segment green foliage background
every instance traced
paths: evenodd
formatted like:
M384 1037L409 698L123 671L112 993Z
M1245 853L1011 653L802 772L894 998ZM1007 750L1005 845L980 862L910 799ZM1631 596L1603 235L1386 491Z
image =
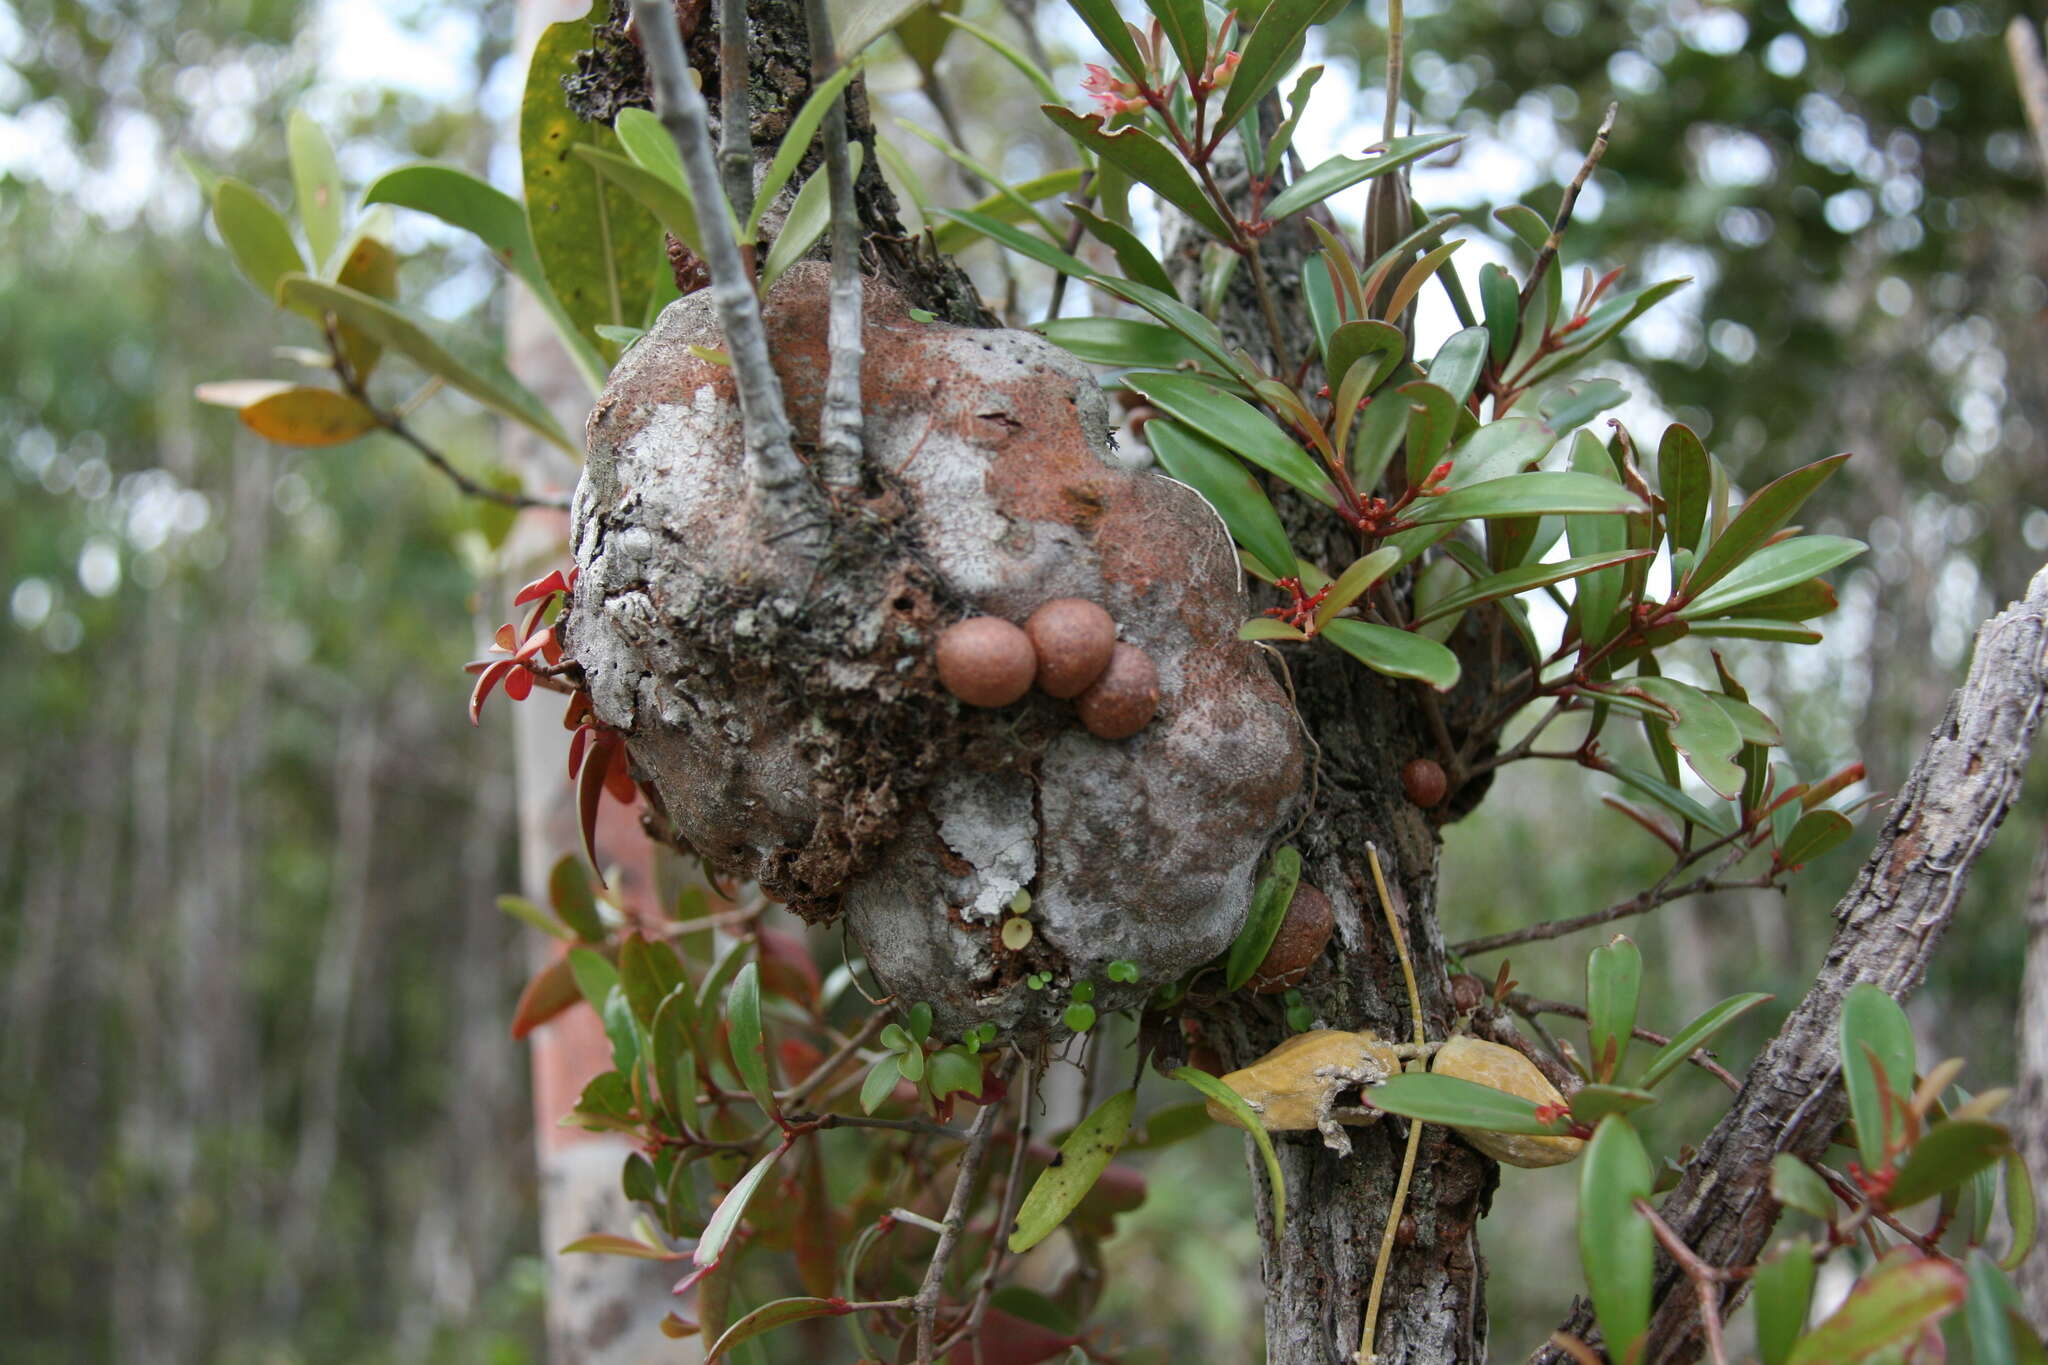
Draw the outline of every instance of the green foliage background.
M0 583L0 736L0 1309L10 1361L516 1361L538 1358L540 1297L523 1051L504 1037L525 949L490 898L513 883L509 748L501 714L473 733L460 714L479 563L476 516L382 439L330 452L283 453L188 400L194 382L277 370L270 348L294 341L205 236L198 194L169 159L179 149L287 201L282 116L303 96L336 136L352 183L419 156L485 168L516 77L509 6L391 2L374 8L410 33L464 43L472 97L334 78L321 39L348 11L278 3L98 5L22 0L0 5ZM1743 677L1768 692L1804 771L1863 757L1877 790L1895 787L1963 665L1969 630L2048 554L2045 195L1998 40L2009 6L1642 3L1410 3L1418 128L1452 127L1536 170L1473 190L1476 210L1519 199L1549 211L1608 98L1622 99L1619 130L1574 234L1576 259L1678 267L1702 279L1627 358L1643 393L1697 428L1750 486L1839 448L1859 452L1809 528L1868 537L1821 651L1758 651ZM1107 1306L1124 1340L1227 1359L1256 1342L1256 1246L1235 1142L1221 1134L1153 1161L1154 1200L1123 1224ZM1445 933L1461 938L1608 904L1656 874L1656 849L1567 772L1520 766L1448 841ZM1635 931L1650 964L1645 1023L1666 1028L1732 989L1800 990L1869 829L1784 896L1674 905ZM1977 1084L2009 1074L2025 873L2043 827L2039 794L1992 850L1915 1018L1932 1056L1968 1051ZM1488 1226L1499 1349L1532 1345L1562 1304L1542 1266L1568 1263L1570 1181L1513 1171ZM957 41L939 71L964 100L974 155L1021 177L1053 146L1008 67ZM475 252L411 225L402 295L494 330L501 293ZM1331 30L1332 85L1353 79L1359 128L1378 128L1379 4ZM1517 951L1514 972L1535 995L1573 997L1585 942ZM473 467L488 455L489 427L447 404L424 419ZM876 74L882 112L928 118L905 61ZM1063 86L1078 95L1082 51L1065 25L1045 25ZM1698 1128L1720 1101L1701 1080L1658 1121ZM945 163L922 159L935 199L968 200ZM1743 1058L1777 1016L1765 1009L1728 1047ZM968 259L1001 291L986 246Z

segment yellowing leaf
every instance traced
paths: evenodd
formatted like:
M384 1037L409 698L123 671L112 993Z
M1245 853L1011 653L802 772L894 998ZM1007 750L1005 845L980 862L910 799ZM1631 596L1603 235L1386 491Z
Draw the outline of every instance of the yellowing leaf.
M242 408L239 414L245 425L268 439L292 446L319 447L341 444L358 438L380 425L374 412L354 397L326 388L294 386L260 399Z

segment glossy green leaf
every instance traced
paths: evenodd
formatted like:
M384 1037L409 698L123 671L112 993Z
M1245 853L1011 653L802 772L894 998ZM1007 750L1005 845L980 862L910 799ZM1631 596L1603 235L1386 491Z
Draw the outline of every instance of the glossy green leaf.
M1675 423L1667 427L1659 447L1657 470L1660 494L1664 501L1667 541L1674 550L1697 551L1702 541L1711 484L1711 474L1704 446L1688 426Z
M1838 536L1814 535L1797 537L1760 549L1726 574L1712 588L1698 595L1677 614L1683 619L1714 615L1801 583L1862 553L1866 546L1860 541Z
M1292 902L1301 875L1301 857L1297 849L1283 844L1273 855L1264 874L1256 885L1245 924L1231 945L1226 961L1225 988L1229 991L1239 990L1250 981L1267 954Z
M1146 5L1163 32L1184 73L1199 74L1206 69L1210 35L1203 0L1146 0Z
M577 947L569 950L568 959L571 971L579 992L591 1007L601 1012L613 989L620 985L617 970L605 956L596 950L588 947Z
M333 147L322 127L302 109L293 109L287 120L287 147L294 188L296 210L307 240L316 273L327 265L342 237L342 187Z
M1073 191L1085 177L1086 172L1080 167L1070 167L1009 186L976 202L972 207L975 211L1004 222L1016 223L1028 218L1041 222L1043 217L1032 212L1032 206L1041 200ZM942 253L958 253L979 239L979 233L965 223L941 224L933 233L934 243Z
M687 982L671 991L657 1008L649 1031L652 1072L664 1106L676 1122L695 1125L698 1113L696 1098L698 1075L692 1039L697 1027L694 996Z
M1459 438L1461 425L1476 420L1448 390L1430 381L1414 381L1401 386L1397 391L1401 401L1408 405L1406 464L1411 485L1418 484L1443 460L1451 445Z
M761 1003L758 963L749 961L738 972L727 997L725 1015L729 1030L729 1049L737 1074L763 1112L772 1116L777 1113L761 1021Z
M1586 968L1589 1058L1596 1080L1609 1081L1621 1073L1635 1025L1643 959L1635 944L1625 936L1617 935L1612 941L1591 951Z
M2023 1259L2033 1251L2038 1233L2038 1207L2035 1187L2025 1161L2017 1152L2006 1158L2003 1164L2005 1205L2011 1232L2011 1245L1999 1264L2001 1268L2009 1272L2017 1268Z
M1309 207L1366 180L1378 177L1459 142L1463 135L1430 134L1396 138L1383 145L1385 150L1359 158L1335 155L1317 164L1288 186L1265 207L1263 216L1270 221L1277 221Z
M1342 9L1344 0L1268 0L1239 48L1241 61L1226 92L1214 129L1218 135L1228 130L1279 82L1293 65L1308 28L1333 16ZM1091 0L1091 3L1108 5L1109 0Z
M1834 587L1822 579L1815 578L1749 601L1739 609L1743 617L1783 622L1800 622L1832 613L1838 608L1838 600Z
M293 306L332 313L499 414L517 420L580 461L581 449L558 425L544 403L517 381L496 357L477 348L468 330L411 313L397 305L303 275L287 275L279 281L279 294Z
M1480 268L1478 279L1485 326L1489 342L1489 354L1496 366L1505 363L1516 336L1519 323L1519 292L1513 280L1501 266L1489 263Z
M982 1066L973 1056L958 1048L945 1048L931 1055L928 1068L929 1088L933 1098L942 1101L954 1093L963 1093L971 1097L981 1094L983 1077Z
M1577 583L1572 612L1583 646L1589 651L1603 646L1619 629L1618 613L1624 593L1624 572L1618 567L1588 575ZM1629 547L1629 524L1618 517L1576 515L1565 518L1566 535L1574 557L1616 553ZM1617 492L1625 492L1602 443L1589 432L1579 431L1571 442L1571 466L1580 477L1608 481Z
M977 232L1020 254L1065 274L1086 280L1095 280L1095 272L1079 259L1032 234L992 216L970 210L938 208L936 212L947 218L971 227Z
M1460 487L1438 497L1419 499L1407 513L1416 524L1465 521L1482 518L1570 513L1611 515L1645 510L1639 498L1618 484L1596 476L1570 472L1535 471L1500 476Z
M1287 99L1288 113L1261 148L1260 166L1253 168L1263 174L1264 167L1277 167L1294 144L1295 135L1308 104L1310 94L1326 70L1321 63L1302 69Z
M1328 251L1311 257L1302 268L1302 293L1316 341L1318 354L1327 354L1330 337L1342 322L1344 309L1339 302L1338 287L1332 278Z
M830 221L829 176L822 166L807 179L794 200L779 232L770 248L762 271L761 292L765 295L788 269L806 255L827 230ZM860 142L850 141L848 151L853 175L857 175L862 162L863 150Z
M1617 335L1651 307L1690 282L1690 277L1681 277L1611 297L1589 315L1587 324L1576 335L1584 339L1553 354L1552 358L1535 366L1528 375L1527 382L1535 383L1574 369L1589 355Z
M1694 598L1716 583L1761 547L1791 520L1805 501L1843 465L1849 455L1839 454L1787 473L1756 492L1711 542L1685 581L1684 588Z
M1285 1229L1287 1200L1284 1175L1270 1137L1244 1099L1218 1078L1191 1066L1183 1066L1169 1073L1170 1077L1189 1086L1226 1111L1233 1122L1251 1136L1264 1162L1272 1202L1274 1237L1279 1237Z
M1656 1097L1648 1091L1632 1087L1597 1082L1583 1085L1571 1098L1569 1112L1574 1123L1592 1127L1611 1114L1627 1114L1655 1103Z
M1538 402L1538 410L1545 425L1560 436L1601 413L1625 402L1630 394L1616 382L1607 378L1594 378L1560 385L1541 396Z
M902 1074L897 1055L892 1054L880 1058L870 1070L863 1082L860 1093L860 1104L864 1113L871 1114L892 1094Z
M1702 690L1666 677L1638 677L1632 686L1677 714L1677 720L1668 726L1668 740L1685 758L1689 767L1717 794L1732 799L1741 789L1745 775L1734 759L1743 744L1742 734L1724 709Z
M701 1270L718 1264L725 1248L745 1213L747 1206L763 1181L788 1147L779 1146L762 1157L732 1186L708 1221L692 1253L693 1264Z
M1426 609L1420 609L1410 624L1414 626L1487 602L1514 595L1647 555L1653 552L1625 550L1620 552L1532 564L1472 581L1463 587L1431 602Z
M1777 858L1781 866L1798 867L1811 862L1846 841L1853 832L1853 825L1845 815L1831 809L1816 809L1802 814L1779 846Z
M1126 76L1135 80L1146 75L1146 67L1137 44L1113 0L1069 0L1069 7L1082 19L1103 49L1114 57Z
M1428 366L1428 380L1444 389L1461 405L1469 398L1484 368L1490 342L1487 327L1467 327L1448 338L1440 347Z
M1164 325L1127 318L1082 317L1053 319L1034 325L1033 329L1076 357L1090 363L1115 367L1169 370L1201 366L1209 359L1195 345Z
M2011 1134L2004 1126L1981 1119L1952 1119L1929 1128L1901 1161L1895 1182L1883 1197L1887 1207L1901 1211L1926 1199L1951 1191L1980 1171L1991 1167L2012 1150Z
M2038 1365L2048 1357L2041 1336L2032 1328L2017 1291L1995 1263L1980 1249L1972 1249L1966 1261L1967 1288L1964 1311L1972 1365Z
M1831 1222L1835 1216L1836 1202L1833 1194L1823 1177L1806 1162L1791 1153L1779 1153L1773 1159L1770 1178L1772 1195L1781 1205L1807 1214L1824 1222Z
M1643 796L1681 819L1718 835L1732 833L1733 825L1725 813L1710 810L1674 786L1657 777L1623 765L1610 763L1607 771ZM1623 699L1609 697L1610 701L1618 703Z
M607 934L587 877L581 865L573 856L563 856L550 870L547 886L550 904L565 923L585 942L601 943Z
M1067 205L1068 212L1080 222L1088 233L1110 249L1123 276L1171 296L1176 288L1164 267L1150 249L1127 227L1103 216L1084 204L1070 201Z
M649 940L636 931L627 935L621 943L618 964L620 982L637 1021L644 1027L650 1027L660 1006L678 987L687 984L683 967L673 948L664 940Z
M1542 458L1555 445L1555 436L1536 419L1518 416L1505 418L1482 426L1452 451L1452 468L1444 485L1453 490L1506 477L1522 471Z
M1075 142L1115 166L1183 212L1220 242L1234 240L1235 230L1211 202L1188 168L1176 153L1141 126L1129 125L1113 131L1106 130L1101 114L1079 115L1062 105L1052 104L1041 106L1048 118Z
M1634 1206L1636 1200L1651 1197L1655 1173L1639 1136L1624 1117L1613 1114L1600 1122L1582 1157L1578 1212L1578 1236L1581 1260L1603 1338L1613 1360L1627 1360L1648 1327L1655 1262L1654 1233Z
M306 263L283 215L255 190L237 179L222 178L213 197L213 215L216 227L241 272L269 302L279 303L279 284L285 277L306 271Z
M1425 682L1439 691L1447 691L1456 685L1461 669L1457 656L1444 645L1415 633L1383 625L1350 619L1329 621L1322 634L1368 667L1385 675Z
M616 151L617 139L609 127L581 120L563 99L563 78L575 75L578 56L594 47L593 20L604 17L605 7L595 4L584 18L550 25L541 33L528 67L521 107L519 139L528 230L545 278L578 335L593 337L596 324L641 325L658 285L672 288L672 276L659 224L631 195L601 179L593 168L571 153L579 143Z
M1304 449L1272 420L1257 409L1197 377L1179 373L1141 373L1127 376L1125 381L1164 412L1200 434L1216 446L1228 450L1270 472L1303 493L1329 506L1335 506L1336 494L1324 472Z
M1853 986L1843 999L1838 1030L1844 1079L1864 1169L1875 1173L1886 1166L1886 1133L1896 1141L1903 1141L1906 1120L1901 1108L1914 1087L1916 1049L1911 1027L1898 1003L1878 985L1866 982ZM1888 1118L1880 1093L1879 1070L1893 1097Z
M1357 320L1343 323L1334 330L1326 348L1326 373L1333 390L1343 383L1354 364L1368 364L1368 377L1362 381L1362 393L1370 394L1398 367L1407 349L1407 335L1390 323L1376 320Z
M694 209L688 193L619 152L588 144L577 144L571 149L575 156L594 169L599 176L622 189L653 215L663 228L695 255L702 257L703 247Z
M1276 618L1262 616L1250 620L1241 625L1236 638L1247 641L1284 640L1299 642L1309 638L1302 630Z
M1424 1122L1509 1134L1557 1136L1566 1130L1564 1122L1539 1119L1535 1102L1479 1083L1450 1076L1416 1072L1399 1074L1372 1088L1366 1098L1374 1108Z
M860 62L849 60L826 80L816 84L790 123L757 189L753 207L741 234L743 241L756 241L763 217L793 176L808 152L827 113L861 69ZM851 57L851 51L842 47L842 57Z
M750 1311L729 1326L710 1347L704 1358L708 1362L715 1362L735 1347L782 1326L817 1318L844 1316L853 1311L846 1300L839 1298L791 1297L772 1301Z
M1809 1239L1801 1238L1788 1242L1760 1262L1751 1283L1756 1310L1757 1343L1762 1365L1784 1365L1798 1337L1804 1331L1810 1308L1816 1273L1813 1245Z
M1215 325L1172 295L1132 281L1090 274L1090 281L1100 288L1141 308L1191 341L1212 358L1223 371L1232 375L1249 389L1263 377L1251 372L1238 360Z
M1791 623L1747 618L1720 618L1714 620L1690 622L1688 634L1693 637L1707 639L1720 638L1751 639L1794 644L1817 644L1824 636L1817 630Z
M1400 552L1397 547L1383 546L1351 563L1331 584L1328 596L1316 611L1314 619L1319 630L1394 569L1399 562Z
M1788 1365L1838 1365L1916 1340L1922 1332L1962 1305L1967 1290L1964 1272L1954 1264L1908 1252L1897 1253L1864 1277L1839 1308L1798 1341L1786 1359Z
M627 108L619 111L613 125L622 152L634 163L684 194L689 194L687 176L683 167L680 152L666 127L651 109Z
M1019 1206L1014 1229L1006 1242L1013 1255L1027 1250L1049 1236L1082 1201L1127 1137L1135 1111L1136 1088L1114 1094L1072 1130L1060 1146L1058 1159L1041 1172Z
M1194 489L1214 508L1236 541L1258 558L1276 578L1299 574L1294 555L1278 516L1265 494L1242 465L1216 445L1175 422L1161 418L1146 426L1146 440L1166 474Z
M1653 1055L1636 1082L1641 1088L1652 1088L1674 1071L1694 1052L1709 1047L1715 1039L1738 1019L1774 997L1766 993L1749 993L1728 998L1704 1011L1673 1035L1670 1041Z

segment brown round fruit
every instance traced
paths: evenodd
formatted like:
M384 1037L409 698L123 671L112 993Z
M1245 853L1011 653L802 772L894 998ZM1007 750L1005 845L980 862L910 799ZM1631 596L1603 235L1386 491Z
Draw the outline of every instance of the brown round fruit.
M1060 700L1076 697L1100 677L1110 660L1117 642L1115 624L1106 611L1096 603L1078 598L1061 598L1046 603L1033 612L1023 626L1037 657L1036 685L1045 693Z
M1440 803L1446 795L1448 783L1441 765L1429 758L1415 758L1404 765L1400 774L1403 787L1409 799L1416 805L1424 809L1431 809Z
M1468 973L1459 973L1450 976L1450 995L1453 1008L1457 1013L1468 1014L1477 1011L1490 997L1491 989L1488 983L1476 976Z
M1029 688L1037 669L1037 658L1024 631L1008 621L987 616L968 618L944 630L936 644L936 662L941 683L957 698L970 705L989 708L1005 706L1019 699Z
M1157 670L1149 657L1137 647L1118 642L1102 675L1075 700L1080 718L1090 733L1104 740L1118 740L1130 737L1146 726L1156 714L1160 697Z
M1261 994L1275 994L1299 985L1328 943L1334 929L1334 912L1330 902L1317 888L1302 882L1296 890L1270 948L1249 982L1254 991Z

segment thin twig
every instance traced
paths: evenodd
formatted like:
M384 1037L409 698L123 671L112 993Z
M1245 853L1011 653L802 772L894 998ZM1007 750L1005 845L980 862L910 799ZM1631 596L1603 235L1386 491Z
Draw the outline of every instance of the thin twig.
M2048 66L2044 64L2039 38L2033 25L2026 17L2017 16L2009 22L2005 36L2009 60L2014 70L2019 93L2033 138L2038 164L2044 174L2048 174Z
M778 377L770 362L758 298L725 214L708 210L701 215L700 230L716 308L732 362L754 490L770 527L796 530L792 537L815 549L814 533L825 526L803 464L795 452ZM708 129L708 108L690 78L686 54L666 0L632 0L632 9L642 35L658 113L677 146L692 195L699 205L715 205L723 192Z
M914 1302L918 1336L917 1365L932 1365L933 1349L936 1311L942 1290L945 1273L964 1226L967 1202L1002 1107L999 1102L983 1106L966 1137L966 1147L960 1158L956 1182L933 1256Z
M1505 1000L1509 1007L1526 1018L1546 1013L1584 1020L1588 1017L1584 1007L1565 1002L1536 998L1521 992L1514 992ZM1699 1048L1688 1054L1687 1060L1713 1075L1732 1091L1740 1091L1741 1082L1711 1057L1705 1048ZM1642 1027L1633 1027L1631 1034L1632 1038L1660 1047L1668 1045L1672 1038Z
M829 368L820 417L819 448L820 481L827 489L856 490L861 486L863 449L861 371L863 351L862 329L861 228L856 207L848 146L847 94L843 91L826 113L821 130L831 212L830 269ZM804 0L809 33L814 87L828 79L838 68L839 61L824 0Z
M1720 880L1721 874L1751 850L1739 843L1715 869L1687 883L1672 885L1675 874L1733 843L1743 831L1734 836L1725 836L1692 851L1676 863L1658 883L1627 900L1578 916L1542 922L1450 945L1450 951L1461 956L1475 955L1525 943L1553 939L1650 911L1687 896L1731 889L1763 889L1774 884L1769 874L1732 881Z
M981 1327L1008 1257L1007 1235L1014 1222L1023 1195L1022 1167L1031 1132L1031 1115L1037 1080L1042 1070L1042 1063L1025 1067L1011 1159L990 1251L989 1264L962 1332L974 1342L975 1365L982 1365Z
M1389 0L1385 106L1383 121L1382 142L1392 142L1396 132L1396 121L1403 79L1404 31L1403 0Z
M1724 1269L1712 1266L1701 1260L1661 1218L1647 1200L1639 1197L1632 1202L1636 1212L1648 1221L1658 1241L1695 1287L1710 1358L1714 1365L1727 1365L1720 1310L1722 1285L1734 1277Z
M750 36L746 0L719 0L720 101L720 163L725 193L737 218L744 223L751 215L754 194L750 86Z
M862 1049L872 1042L889 1021L887 1014L878 1012L869 1016L863 1026L830 1057L816 1067L801 1081L776 1098L785 1110L798 1106Z
M1417 1156L1422 1124L1411 1119L1403 1161L1386 1219L1371 1282L1360 1346L1355 1357L1356 1365L1371 1365L1378 1359L1375 1349L1377 1323L1387 1274ZM1415 1046L1428 1047L1418 987L1404 932L1389 893L1375 845L1368 844L1367 851L1375 886L1402 970L1412 1018Z
M1610 103L1598 127L1594 141L1584 161L1565 191L1550 231L1536 258L1518 301L1517 313L1518 319L1525 315L1538 287L1553 264L1579 195L1607 148L1608 140L1618 114L1618 104Z

